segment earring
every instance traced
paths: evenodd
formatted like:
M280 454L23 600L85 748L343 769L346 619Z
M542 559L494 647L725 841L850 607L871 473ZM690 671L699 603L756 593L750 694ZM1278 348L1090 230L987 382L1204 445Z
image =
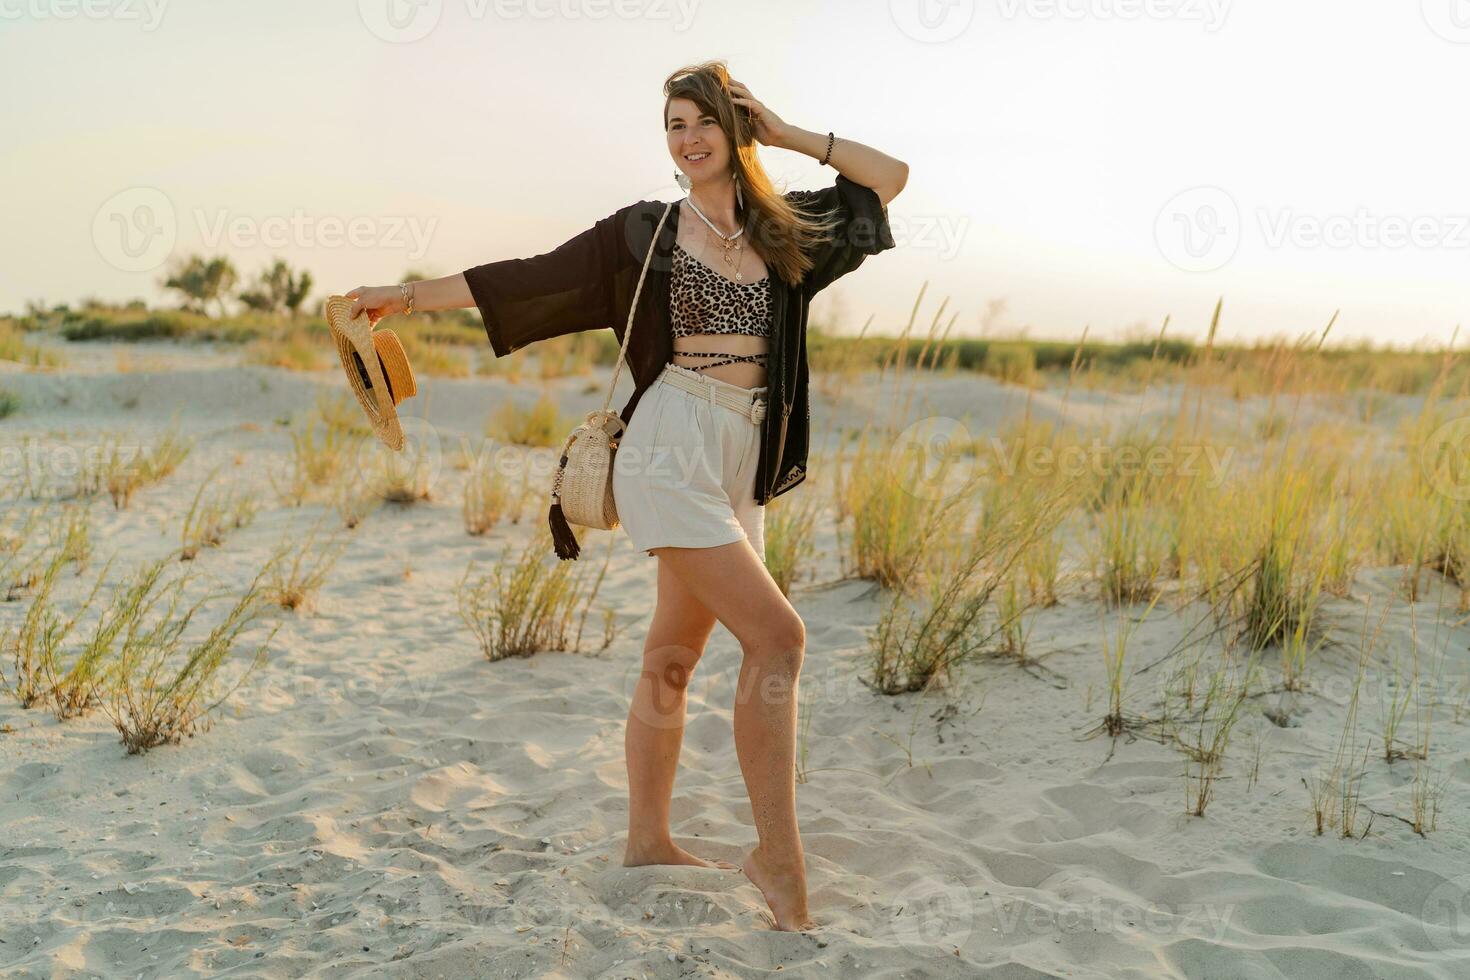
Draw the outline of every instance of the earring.
M692 183L689 177L681 171L676 169L675 174L675 181L682 190L687 191L691 188Z
M732 178L735 182L735 191L737 202L737 207L743 210L743 196L741 188L741 183L737 178Z

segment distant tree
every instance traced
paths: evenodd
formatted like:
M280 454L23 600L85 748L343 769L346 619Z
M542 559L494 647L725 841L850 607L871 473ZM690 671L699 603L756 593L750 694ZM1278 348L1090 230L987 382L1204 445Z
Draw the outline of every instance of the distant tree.
M225 314L224 300L234 289L238 278L236 270L228 258L220 257L207 260L197 255L189 257L164 279L162 286L182 293L185 297L184 308L201 313L206 313L206 305L211 301L215 302L222 318Z
M313 282L310 273L304 270L298 275L293 273L288 264L282 260L276 260L272 266L258 275L255 287L239 295L239 299L249 308L270 313L287 312L293 319L297 316L301 305L309 293Z

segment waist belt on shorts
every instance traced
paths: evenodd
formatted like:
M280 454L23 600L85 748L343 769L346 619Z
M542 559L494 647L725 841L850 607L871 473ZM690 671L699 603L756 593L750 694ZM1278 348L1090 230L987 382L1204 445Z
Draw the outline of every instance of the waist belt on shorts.
M661 375L661 381L710 401L713 405L721 405L739 412L757 425L765 419L767 407L767 393L753 391L749 394L742 394L737 391L674 371L664 370Z

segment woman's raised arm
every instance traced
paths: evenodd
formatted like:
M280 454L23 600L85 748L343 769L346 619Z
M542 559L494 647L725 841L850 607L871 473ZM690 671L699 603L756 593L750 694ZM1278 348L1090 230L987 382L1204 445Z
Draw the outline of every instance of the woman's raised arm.
M788 123L766 105L755 98L746 85L732 78L729 80L733 103L750 110L756 139L763 144L803 153L830 165L839 173L854 183L872 189L877 195L879 206L884 208L906 185L909 169L907 164L876 149L853 140L808 131Z

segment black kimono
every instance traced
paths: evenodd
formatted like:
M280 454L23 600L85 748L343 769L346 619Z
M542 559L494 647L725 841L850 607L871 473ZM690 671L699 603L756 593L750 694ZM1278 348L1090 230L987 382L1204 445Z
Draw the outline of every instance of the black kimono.
M533 257L501 260L467 269L463 273L484 322L491 347L501 357L537 341L591 329L612 328L620 344L627 324L629 308L648 248L667 202L641 200L618 210L553 250ZM866 256L894 247L886 210L875 191L838 174L834 185L818 191L794 190L783 195L806 210L838 212L841 224L831 240L814 248L815 263L801 282L794 285L772 275L772 322L767 370L770 403L762 434L755 495L760 505L801 483L807 474L809 415L806 331L810 300L817 292L859 266ZM672 257L680 210L676 204L670 211L649 265L627 347L626 361L636 387L619 416L628 424L643 394L674 355L670 305Z

